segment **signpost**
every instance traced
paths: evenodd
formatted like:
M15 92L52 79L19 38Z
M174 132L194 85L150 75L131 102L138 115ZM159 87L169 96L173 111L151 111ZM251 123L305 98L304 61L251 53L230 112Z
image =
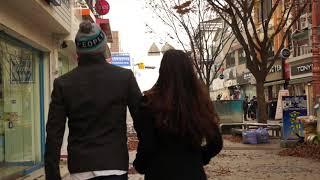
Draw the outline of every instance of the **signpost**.
M306 116L307 114L307 97L305 96L284 96L283 98L282 96L283 114L283 140L287 141L288 140L299 140L299 138L304 136L303 128L303 124L300 119L299 121L296 117L302 116Z
M282 100L282 97L285 96L289 96L289 91L287 90L280 90L278 94L277 108L276 109L275 119L281 119L283 118L282 114L283 116Z

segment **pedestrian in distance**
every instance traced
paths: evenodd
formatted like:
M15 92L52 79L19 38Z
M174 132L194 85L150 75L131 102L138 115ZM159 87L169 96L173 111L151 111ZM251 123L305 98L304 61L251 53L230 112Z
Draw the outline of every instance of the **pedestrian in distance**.
M218 117L214 110L208 91L196 74L190 58L187 54L179 50L169 50L164 53L159 71L159 77L154 87L144 93L143 99L140 108L140 118L137 122L136 127L137 133L139 140L136 157L133 165L138 172L145 175L145 180L205 180L207 179L203 166L209 163L210 159L215 156L221 151L223 144L222 138L218 126Z
M245 121L249 120L247 118L249 105L248 96L245 96L245 99L243 101L243 105L244 119Z
M134 121L137 119L139 106L142 96L132 71L109 64L106 60L111 57L107 46L106 35L97 24L86 21L81 23L75 39L78 58L78 66L70 72L58 78L54 81L46 129L47 135L46 141L45 162L45 171L47 180L57 180L61 179L59 169L60 151L65 129L66 119L68 118L69 135L68 138L68 167L72 180L83 180L87 179L104 180L127 180L128 162L126 115L128 106Z
M254 97L250 100L250 105L249 110L250 108L250 114L251 114L250 116L252 120L255 120L256 118L257 113L257 109L258 103L257 105L257 100L256 96L252 96Z

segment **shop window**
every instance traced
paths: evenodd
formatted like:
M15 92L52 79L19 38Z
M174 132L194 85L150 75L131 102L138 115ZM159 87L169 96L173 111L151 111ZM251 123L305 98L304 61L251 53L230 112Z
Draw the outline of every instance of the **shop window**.
M259 3L257 7L256 8L257 13L256 14L258 22L262 22L262 20L266 20L267 19L270 12L272 8L272 0L259 0L261 1L257 3Z
M239 64L245 64L246 62L246 58L244 49L240 49L241 50L238 50Z
M274 58L274 47L272 44L268 51L268 60L273 60Z
M227 68L235 66L235 52L233 52L229 53L226 57L226 66Z

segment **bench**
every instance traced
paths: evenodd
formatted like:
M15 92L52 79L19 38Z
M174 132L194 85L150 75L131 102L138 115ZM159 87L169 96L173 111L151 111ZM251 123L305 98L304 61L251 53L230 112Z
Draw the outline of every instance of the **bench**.
M241 135L244 130L257 129L260 127L267 128L268 131L271 131L271 137L280 137L281 133L281 125L279 124L274 124L256 123L242 123L242 128L236 127L231 128L231 134L237 135Z
M280 137L281 125L279 124L274 124L258 123L244 123L244 126L246 130L253 129L258 129L260 127L266 128L271 131L271 136L276 137Z
M226 134L230 133L230 128L231 130L231 134L232 132L232 128L244 128L243 124L245 123L221 123L219 126L220 132L224 134Z
M242 135L243 129L239 128L232 128L231 130L231 134L234 135Z

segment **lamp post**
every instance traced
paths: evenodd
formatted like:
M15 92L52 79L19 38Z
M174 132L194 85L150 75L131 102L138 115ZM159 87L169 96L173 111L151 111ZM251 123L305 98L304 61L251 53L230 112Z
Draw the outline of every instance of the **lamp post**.
M313 98L314 105L316 102L317 97L320 97L320 63L319 46L320 44L319 39L319 35L318 31L319 27L319 21L318 17L319 13L318 9L319 5L318 6L319 0L312 0L312 62L313 66L312 75Z

